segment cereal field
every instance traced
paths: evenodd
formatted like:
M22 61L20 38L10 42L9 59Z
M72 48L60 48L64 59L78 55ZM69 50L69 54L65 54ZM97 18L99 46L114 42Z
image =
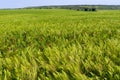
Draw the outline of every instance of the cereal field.
M107 10L94 12L89 12L69 10L57 9L22 9L20 10L0 10L0 80L120 80L120 11L116 10L112 10L108 11Z

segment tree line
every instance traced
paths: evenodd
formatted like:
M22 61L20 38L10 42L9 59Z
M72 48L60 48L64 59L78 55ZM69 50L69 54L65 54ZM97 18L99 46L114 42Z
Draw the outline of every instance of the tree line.
M29 7L25 7L25 9L32 9L30 8L39 9L67 9L81 11L79 10L86 11L90 11L103 10L120 10L120 5L59 5L55 6L37 6Z

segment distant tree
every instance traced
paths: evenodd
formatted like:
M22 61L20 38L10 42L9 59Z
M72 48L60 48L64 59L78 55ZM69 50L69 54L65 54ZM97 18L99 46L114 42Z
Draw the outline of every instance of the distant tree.
M85 11L96 11L96 8L83 8L80 10Z
M92 8L91 11L96 11L96 8Z
M89 11L89 8L84 8L84 11Z
M77 9L77 11L80 11L80 9Z

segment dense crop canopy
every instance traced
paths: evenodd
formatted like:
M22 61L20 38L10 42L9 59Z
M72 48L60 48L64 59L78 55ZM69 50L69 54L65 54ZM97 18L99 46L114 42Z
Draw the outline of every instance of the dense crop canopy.
M120 80L120 15L120 11L107 11L87 12L67 10L55 10L53 9L49 10L40 9L42 10L36 9L26 9L22 10L0 10L0 80L92 80L90 79L97 80Z

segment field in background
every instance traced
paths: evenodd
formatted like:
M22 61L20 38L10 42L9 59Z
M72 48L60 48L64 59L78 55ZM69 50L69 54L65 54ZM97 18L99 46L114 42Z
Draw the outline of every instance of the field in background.
M113 11L105 11L89 12L75 11L71 10L53 9L49 10L41 9L42 10L36 9L25 9L23 10L0 10L0 80L119 80L120 78L120 11L115 10Z

